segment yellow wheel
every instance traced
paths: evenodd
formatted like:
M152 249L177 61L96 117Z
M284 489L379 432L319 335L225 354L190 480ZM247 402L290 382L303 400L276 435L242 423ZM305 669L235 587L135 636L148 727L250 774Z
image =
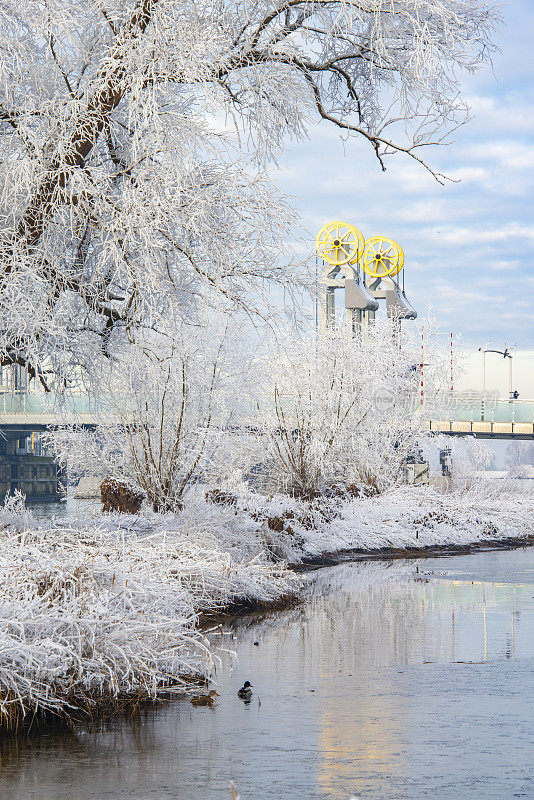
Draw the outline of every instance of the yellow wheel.
M380 236L376 236L366 240L360 262L364 271L371 277L384 277L388 276L395 277L401 270L404 263L404 254L402 249L394 240Z
M339 221L334 221L327 224L320 230L316 240L316 247L318 255L325 261L333 265L341 265L354 262L358 259L362 251L365 240L360 231L353 225Z

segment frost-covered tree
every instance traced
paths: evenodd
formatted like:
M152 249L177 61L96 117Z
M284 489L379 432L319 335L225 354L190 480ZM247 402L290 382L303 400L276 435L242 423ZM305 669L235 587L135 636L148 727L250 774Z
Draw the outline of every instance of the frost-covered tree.
M236 458L242 455L232 431L241 422L243 410L242 398L246 397L247 354L235 333L230 337L224 324L206 323L200 328L178 319L167 321L167 333L138 333L133 344L127 344L115 357L110 367L100 372L101 391L105 398L104 415L94 431L68 423L48 436L48 442L71 473L121 481L141 492L155 511L169 511L180 507L185 493L201 479L205 480L231 472Z
M397 321L379 317L374 325L365 330L363 337L354 337L347 325L327 330L317 338L311 335L271 348L267 362L268 386L261 409L262 428L267 445L264 457L270 487L301 497L311 498L333 485L354 486L356 491L379 491L402 481L406 459L429 434L427 421L430 407L439 402L439 396L447 387L447 356L441 349L431 321L426 322L425 382L425 405L420 405L420 342L415 328L405 328L399 341Z
M534 443L528 442L512 442L506 449L505 458L508 469L509 475L513 477L532 477L534 473Z
M496 12L485 0L255 0L226 3L222 0L5 0L0 13L0 347L2 363L23 364L48 387L56 375L65 378L76 364L90 371L96 359L113 353L117 331L127 335L140 324L154 326L173 304L190 314L197 298L250 306L250 290L256 293L264 281L289 281L288 269L278 258L280 236L284 231L285 207L256 170L280 149L285 137L300 137L318 117L369 141L383 165L385 154L399 150L424 164L420 149L460 121L465 110L459 94L458 69L471 69L487 57Z

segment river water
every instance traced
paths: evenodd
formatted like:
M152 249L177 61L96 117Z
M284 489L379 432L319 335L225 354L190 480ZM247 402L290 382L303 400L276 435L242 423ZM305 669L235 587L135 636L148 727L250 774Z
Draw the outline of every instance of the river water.
M346 563L309 574L305 603L295 608L260 618L240 618L217 643L237 653L237 662L224 651L218 674L220 696L214 709L195 707L184 699L150 712L135 720L116 720L97 729L2 743L0 789L1 800L125 800L229 800L232 779L243 800L422 800L504 800L517 797L534 798L534 548L414 561ZM246 678L255 685L251 704L243 704L235 692Z

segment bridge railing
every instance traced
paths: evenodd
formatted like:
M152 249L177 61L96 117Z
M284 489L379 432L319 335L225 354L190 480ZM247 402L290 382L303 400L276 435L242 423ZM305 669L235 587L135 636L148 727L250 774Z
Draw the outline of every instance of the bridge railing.
M441 409L439 406L432 410L433 419L450 420L455 420L459 422L478 422L482 421L500 423L534 423L534 400L488 400L479 399L472 401L463 401L451 402Z
M478 398L470 400L459 393L425 406L424 412L428 419L435 420L465 422L534 423L534 400L502 400L490 398L484 399ZM102 414L111 411L102 400L98 401L89 395L80 393L67 395L58 402L54 397L36 393L3 391L0 388L0 415L12 415L53 414L60 416L65 413L86 414ZM406 398L406 414L410 415L419 408L418 399L415 395Z
M96 402L94 398L84 394L73 394L63 398L60 403L54 398L49 398L43 394L23 392L0 391L0 415L14 414L21 415L60 413L98 413L103 410L101 403Z

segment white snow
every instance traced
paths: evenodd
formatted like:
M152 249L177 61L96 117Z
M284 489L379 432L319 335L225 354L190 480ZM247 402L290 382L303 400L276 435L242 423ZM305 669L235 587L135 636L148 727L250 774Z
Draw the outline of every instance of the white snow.
M420 548L437 545L465 545L484 541L488 542L534 536L534 493L531 487L510 487L507 481L489 482L485 485L464 493L456 492L442 494L431 487L400 487L376 497L348 502L343 505L339 517L307 534L305 548L307 555L343 549Z

